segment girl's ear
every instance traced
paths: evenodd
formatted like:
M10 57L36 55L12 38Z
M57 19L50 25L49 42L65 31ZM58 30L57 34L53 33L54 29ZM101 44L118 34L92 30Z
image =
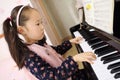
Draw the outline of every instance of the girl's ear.
M18 29L17 29L20 34L23 34L24 32L24 27L20 26L19 25Z

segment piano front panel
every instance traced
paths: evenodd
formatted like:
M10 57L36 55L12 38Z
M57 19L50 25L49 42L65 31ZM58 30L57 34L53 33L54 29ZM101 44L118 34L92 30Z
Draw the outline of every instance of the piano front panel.
M87 62L83 63L87 73L85 74L88 74L89 80L120 80L120 63L119 65L120 61L120 43L118 39L104 32L93 27L79 29L77 26L77 29L72 31L73 30L70 30L74 38L75 37L80 36L84 38L84 41L77 46L77 47L80 53L81 52L88 52L90 51L95 53L97 57L97 59L94 63L93 65L88 64Z

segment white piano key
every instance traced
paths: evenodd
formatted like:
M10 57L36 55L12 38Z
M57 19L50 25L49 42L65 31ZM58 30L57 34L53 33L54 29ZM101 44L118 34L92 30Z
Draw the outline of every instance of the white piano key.
M93 52L91 48L88 46L87 42L83 41L85 42L83 42L79 44L85 53L86 52L91 52L92 51Z
M74 36L77 37L82 37L83 39L83 43L85 40L81 34L80 35L79 31L75 31L77 32L73 32Z
M76 37L80 36L81 38L82 36L79 31L77 31L73 32L74 36Z

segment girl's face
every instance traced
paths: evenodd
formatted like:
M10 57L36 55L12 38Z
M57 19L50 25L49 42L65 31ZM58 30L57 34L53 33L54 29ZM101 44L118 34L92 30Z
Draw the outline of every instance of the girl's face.
M44 29L42 24L42 20L39 13L38 12L38 11L32 9L32 11L31 9L29 14L28 12L29 18L28 22L27 20L24 27L24 35L23 35L28 43L33 43L37 42L37 41L42 39L44 36Z

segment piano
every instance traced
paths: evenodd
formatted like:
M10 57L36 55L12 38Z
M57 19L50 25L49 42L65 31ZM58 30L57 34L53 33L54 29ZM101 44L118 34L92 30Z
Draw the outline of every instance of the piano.
M97 58L92 65L86 62L83 62L85 74L86 74L87 80L120 80L120 40L117 38L101 30L87 24L83 24L80 28L80 24L76 25L75 26L70 28L70 31L72 35L72 37L75 37L80 36L84 38L84 41L81 43L76 45L76 47L79 53L84 52L91 52L96 53L94 54L98 57Z

